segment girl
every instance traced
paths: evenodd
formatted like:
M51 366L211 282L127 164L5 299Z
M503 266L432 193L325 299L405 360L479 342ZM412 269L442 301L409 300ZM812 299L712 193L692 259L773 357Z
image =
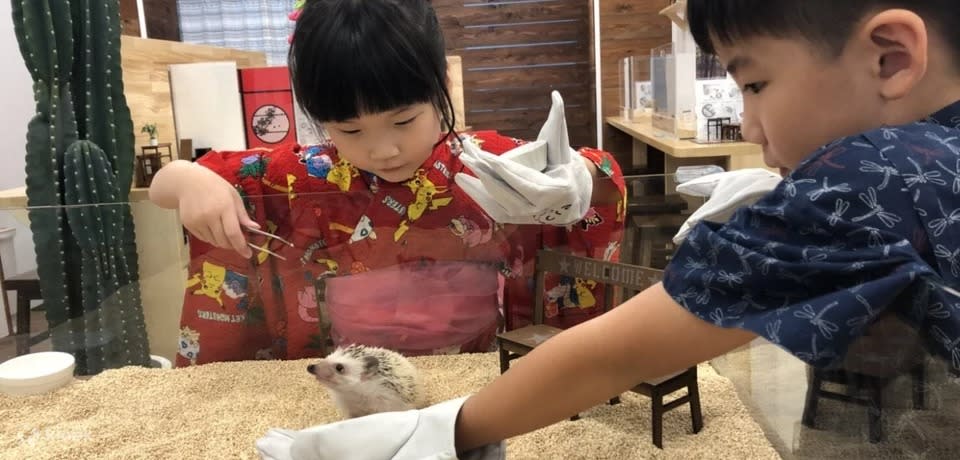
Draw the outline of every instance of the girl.
M190 276L181 321L181 350L177 365L260 358L301 358L323 354L328 332L335 343L356 342L395 349L409 355L490 350L501 319L512 329L530 321L533 294L527 284L535 252L544 245L596 258L616 259L623 226L625 189L618 165L608 153L586 147L575 152L568 145L562 102L558 94L540 136L548 146L548 168L541 173L497 157L525 142L488 131L461 136L453 132L455 121L447 87L445 46L436 17L427 0L313 0L299 12L288 58L295 92L306 113L324 125L333 142L318 146L287 145L271 150L208 153L196 163L174 162L160 170L151 187L151 199L161 207L178 209L191 238ZM603 303L603 286L560 286L581 294L550 313L547 324L565 328L599 314ZM247 232L245 227L267 231L293 244ZM247 245L270 250L286 261ZM505 317L497 310L502 294ZM548 290L562 281L551 279Z

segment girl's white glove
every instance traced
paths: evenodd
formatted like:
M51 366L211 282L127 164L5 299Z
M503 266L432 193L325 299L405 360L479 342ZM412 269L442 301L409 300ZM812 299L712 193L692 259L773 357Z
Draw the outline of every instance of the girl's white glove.
M484 151L468 140L463 142L463 152L459 158L477 177L461 173L456 175L455 181L497 223L567 225L580 221L590 208L593 186L593 178L582 157L570 146L562 99L558 91L553 91L550 113L538 136L537 141L545 141L547 148L546 168L541 171L512 160L508 158L510 151L501 156Z
M256 447L263 460L455 460L505 460L505 443L491 444L457 458L455 446L455 423L460 410L467 397L442 402L419 410L379 413L299 430L270 429L264 437L256 441Z

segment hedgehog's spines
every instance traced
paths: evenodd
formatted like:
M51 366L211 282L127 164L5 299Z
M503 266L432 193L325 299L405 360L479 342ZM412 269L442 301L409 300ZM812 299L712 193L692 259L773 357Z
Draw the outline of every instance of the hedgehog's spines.
M415 374L417 370L403 355L395 351L381 347L369 346L354 343L337 349L331 355L338 353L347 358L360 361L366 356L372 356L378 358L377 374L380 378L380 385L396 393L413 404L418 397L417 379Z

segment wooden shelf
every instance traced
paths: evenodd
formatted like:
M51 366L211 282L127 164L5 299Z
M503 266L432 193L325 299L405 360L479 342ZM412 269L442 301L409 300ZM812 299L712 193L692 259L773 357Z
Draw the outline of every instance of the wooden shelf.
M649 121L643 122L633 122L618 116L612 116L605 119L607 123L628 134L634 138L675 158L693 158L739 156L744 155L762 155L762 147L757 144L742 142L733 142L710 144L703 144L685 140L680 140L673 138L667 133L656 130Z

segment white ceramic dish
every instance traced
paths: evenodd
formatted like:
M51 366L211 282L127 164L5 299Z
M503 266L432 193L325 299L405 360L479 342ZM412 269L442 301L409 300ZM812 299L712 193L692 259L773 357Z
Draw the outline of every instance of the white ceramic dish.
M520 146L502 154L502 157L513 161L541 172L545 170L547 166L547 146L546 141L538 140Z
M60 352L39 352L24 355L11 359L0 364L0 391L8 395L15 396L31 395L49 392L64 386L72 381L74 377L75 359L71 354Z
M172 369L172 362L166 358L158 355L150 355L151 359L151 368L168 369Z

